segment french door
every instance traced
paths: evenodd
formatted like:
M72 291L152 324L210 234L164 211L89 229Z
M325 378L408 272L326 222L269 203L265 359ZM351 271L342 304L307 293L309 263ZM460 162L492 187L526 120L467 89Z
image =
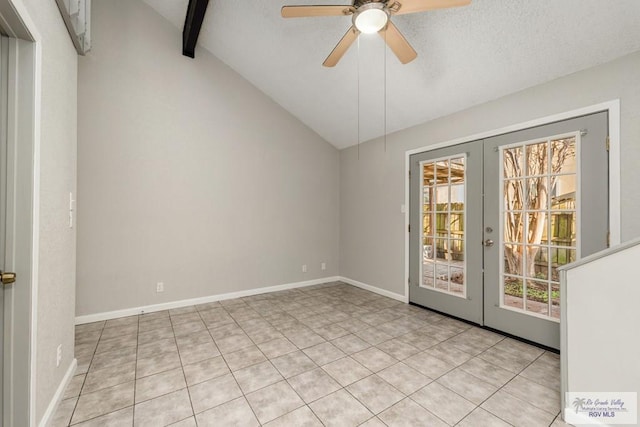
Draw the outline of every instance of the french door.
M469 250L469 247L478 246L482 239L482 187L483 151L482 140L426 152L411 156L410 248L410 281L409 294L411 302L480 324L483 320L482 267L484 254L479 250Z
M553 348L559 348L560 289L558 267L607 247L608 225L608 154L605 141L608 127L606 111L494 137L412 155L410 161L410 275L409 298L411 302L523 338Z

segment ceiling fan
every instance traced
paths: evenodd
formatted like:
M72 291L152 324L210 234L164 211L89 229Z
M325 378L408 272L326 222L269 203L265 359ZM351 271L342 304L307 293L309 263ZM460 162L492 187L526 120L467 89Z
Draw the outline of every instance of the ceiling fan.
M281 9L282 17L287 18L329 16L345 16L352 15L352 25L322 64L327 67L334 67L361 33L371 34L376 32L382 36L390 48L402 63L406 64L416 58L417 53L407 41L390 19L391 15L397 15L414 13L437 9L455 7L468 5L472 0L354 0L352 5L307 5L285 6Z

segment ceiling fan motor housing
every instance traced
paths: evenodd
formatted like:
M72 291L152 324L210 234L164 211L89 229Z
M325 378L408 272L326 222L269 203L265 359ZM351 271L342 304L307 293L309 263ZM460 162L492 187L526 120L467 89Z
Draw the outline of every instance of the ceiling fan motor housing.
M354 0L353 5L356 9L357 8L366 4L375 3L379 3L386 4L387 2L387 0Z
M353 25L361 32L367 34L376 33L386 26L390 15L383 2L369 2L357 7L357 9L353 15L352 18Z

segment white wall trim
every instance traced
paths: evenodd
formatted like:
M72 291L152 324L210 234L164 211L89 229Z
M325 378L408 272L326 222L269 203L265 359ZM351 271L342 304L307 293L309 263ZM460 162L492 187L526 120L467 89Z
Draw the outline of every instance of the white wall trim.
M230 299L245 297L267 293L299 288L332 282L342 279L337 276L333 276L306 281L245 290L241 291L207 296L144 306L80 316L75 317L75 324L77 325L94 322L147 313L188 306Z
M409 227L410 204L410 183L408 177L410 166L410 155L430 151L441 148L496 136L533 127L604 111L608 112L610 142L609 161L609 214L610 240L611 246L621 243L621 206L620 129L620 99L609 101L565 112L559 113L504 127L412 149L405 152L405 204L407 208L405 214L405 230ZM405 236L404 254L405 262L405 294L408 301L409 289L408 281L409 277L409 234L404 232Z
M74 375L77 368L77 359L74 358L71 363L69 367L50 402L43 416L38 425L40 427L44 427L48 426L50 422L53 418L58 407L64 396L66 390L68 386Z
M609 156L609 186L610 240L610 246L614 246L621 243L621 145L620 147L621 124L620 99L606 103L608 112L610 145Z
M408 299L406 295L402 295L374 286L361 282L345 277L340 277L339 280L343 282L362 289L396 300L404 303L408 303Z
M33 241L32 246L32 272L31 337L31 407L30 425L36 425L36 396L37 384L36 380L37 364L37 331L39 276L40 206L40 169L41 125L41 99L42 63L42 45L40 41L39 36L35 36L37 41L35 43L35 55L34 62L35 80L34 89L35 93L34 112L34 137L33 166L34 170L33 183L33 220L32 237ZM30 30L34 34L33 29ZM75 358L73 363L76 363Z

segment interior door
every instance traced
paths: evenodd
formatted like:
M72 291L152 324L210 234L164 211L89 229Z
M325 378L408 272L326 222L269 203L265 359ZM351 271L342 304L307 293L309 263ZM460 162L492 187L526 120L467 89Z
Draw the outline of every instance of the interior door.
M6 161L7 157L7 120L8 82L7 78L8 64L8 39L3 36L0 39L0 270L4 271L5 264L6 222L6 183L7 165ZM8 411L8 406L5 401L5 389L7 388L4 380L5 360L4 354L5 346L5 326L4 315L5 297L4 286L0 282L0 385L0 414L4 414L0 419L0 425L8 425L5 415Z
M552 348L559 348L560 289L558 267L606 248L608 239L608 154L606 143L608 128L607 112L602 112L468 143L416 154L410 157L410 275L409 298L410 302L467 320Z
M2 394L2 426L28 426L30 405L30 376L31 304L31 282L33 227L33 215L32 196L34 169L33 127L23 126L30 121L35 95L33 91L33 72L34 44L3 36L0 40L0 269L5 272L0 283L1 352ZM16 273L18 280L14 283L9 278L8 272Z
M410 159L410 180L411 202L410 222L411 226L410 241L411 248L409 298L411 302L464 319L477 323L482 323L482 253L479 249L482 241L482 141L463 144L413 155Z
M490 138L484 141L484 159L485 163L484 240L496 242L484 248L485 272L484 325L553 348L559 349L560 289L558 267L606 248L608 237L608 154L606 144L608 125L607 113L603 112Z

